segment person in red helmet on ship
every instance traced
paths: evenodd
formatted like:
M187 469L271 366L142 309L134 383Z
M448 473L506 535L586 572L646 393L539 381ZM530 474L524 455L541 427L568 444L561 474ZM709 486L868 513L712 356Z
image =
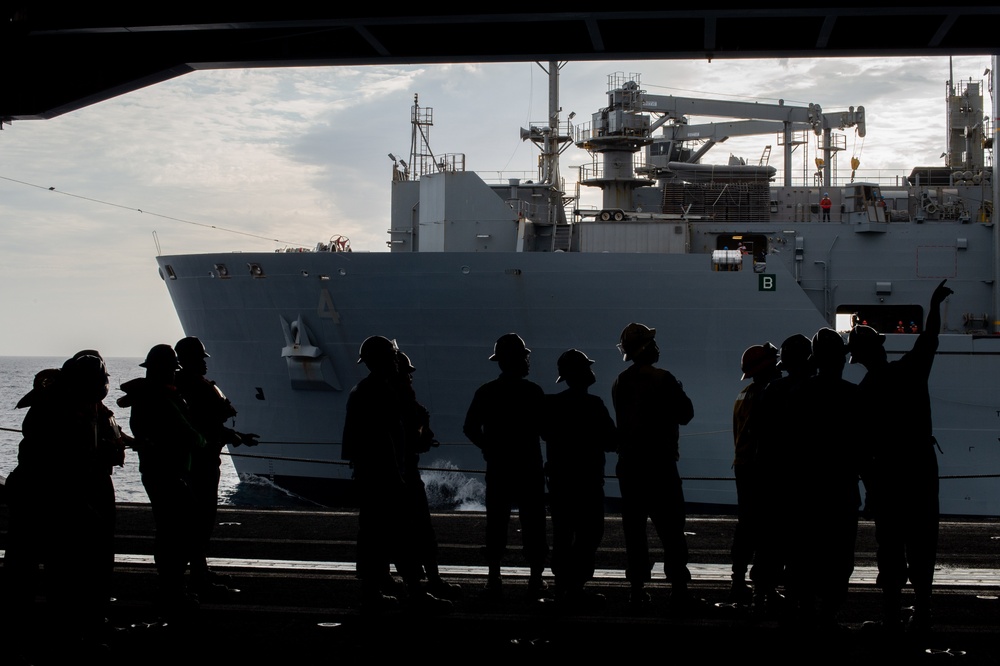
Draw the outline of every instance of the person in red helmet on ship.
M824 193L819 203L822 214L821 222L830 222L831 218L830 214L832 206L832 201L830 198L828 193Z

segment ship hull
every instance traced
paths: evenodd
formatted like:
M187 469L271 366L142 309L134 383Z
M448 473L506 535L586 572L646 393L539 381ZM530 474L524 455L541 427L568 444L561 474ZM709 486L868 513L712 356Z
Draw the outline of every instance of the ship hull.
M739 360L747 346L813 332L830 324L793 259L772 261L757 274L749 257L737 271L712 270L709 254L526 253L300 253L166 255L157 259L185 333L200 337L211 354L209 371L238 409L236 429L260 433L263 444L254 450L232 449L237 472L261 476L322 504L336 504L348 497L350 471L339 457L347 393L367 372L356 360L360 343L371 334L394 338L415 364L414 383L419 400L429 409L440 446L422 457L422 465L453 469L457 475L479 477L484 466L480 453L462 435L462 421L475 389L498 374L488 358L499 334L518 332L532 350L530 377L549 393L556 392L556 358L569 347L581 349L594 359L598 382L590 389L610 406L610 384L625 366L616 347L621 329L633 320L656 328L662 365L677 376L694 403L695 417L681 432L679 464L688 503L727 508L737 501L732 476L732 406L741 386ZM944 334L930 383L936 436L941 445L941 511L953 515L1000 515L1000 498L995 479L971 477L1000 469L996 430L1000 390L1000 339ZM890 359L912 346L913 335L889 335ZM607 464L609 498L618 496L613 453ZM913 276L925 302L933 286L922 276ZM864 369L849 365L844 377L859 382Z

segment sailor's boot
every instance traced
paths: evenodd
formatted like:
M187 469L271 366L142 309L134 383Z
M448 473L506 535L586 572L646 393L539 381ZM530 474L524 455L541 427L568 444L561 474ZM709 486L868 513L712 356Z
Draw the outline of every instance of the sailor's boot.
M745 572L741 573L734 572L732 575L732 582L729 597L730 603L742 606L750 606L753 596L753 588L746 580L746 576Z

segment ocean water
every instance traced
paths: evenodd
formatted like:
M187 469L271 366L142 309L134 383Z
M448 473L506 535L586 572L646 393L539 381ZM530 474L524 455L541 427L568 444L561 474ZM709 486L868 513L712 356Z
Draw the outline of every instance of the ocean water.
M6 477L16 466L21 424L27 409L16 409L17 402L31 389L35 374L43 369L60 367L65 359L54 357L0 357L0 476ZM228 456L224 453L222 461L219 500L222 505L256 506L309 507L312 503L289 494L258 477L239 478ZM144 369L138 366L142 358L105 358L110 378L110 390L104 404L112 410L124 431L131 434L129 426L129 410L119 407L115 401L124 394L119 387L124 382L144 375ZM127 450L124 468L115 468L112 476L118 502L148 503L148 498L142 485L138 469L138 457L133 451Z
M420 463L422 468L421 477L424 482L429 505L434 511L485 511L485 484L483 480L457 471L457 467L448 460L422 459Z

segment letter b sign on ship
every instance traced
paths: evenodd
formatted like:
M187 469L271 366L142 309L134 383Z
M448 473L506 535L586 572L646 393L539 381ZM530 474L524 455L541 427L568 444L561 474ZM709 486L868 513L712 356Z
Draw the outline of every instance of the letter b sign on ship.
M776 276L773 274L758 274L758 291L776 291Z

